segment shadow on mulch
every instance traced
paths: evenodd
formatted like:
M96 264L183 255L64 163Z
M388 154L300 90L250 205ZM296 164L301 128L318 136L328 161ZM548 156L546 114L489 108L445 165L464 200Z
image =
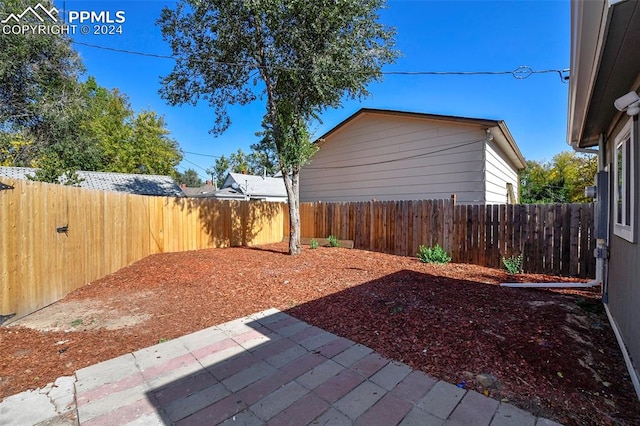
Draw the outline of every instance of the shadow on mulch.
M285 312L317 326L370 347L387 357L404 362L437 378L453 383L466 383L466 387L482 392L486 391L496 400L506 400L538 416L552 418L565 424L640 424L640 408L614 335L601 304L588 293L587 297L535 289L517 289L432 275L409 270L400 271L293 307ZM498 381L485 389L475 377L482 373L494 376Z

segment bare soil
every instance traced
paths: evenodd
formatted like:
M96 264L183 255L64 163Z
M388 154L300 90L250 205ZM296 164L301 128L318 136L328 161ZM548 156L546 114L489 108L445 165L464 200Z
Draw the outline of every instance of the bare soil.
M340 248L305 249L299 257L287 256L284 243L256 248L229 248L154 255L77 290L55 304L0 329L0 398L42 386L77 369L220 323L272 307L360 343L433 376L517 405L539 416L574 425L640 424L640 408L616 341L599 299L599 289L585 291L503 288L497 284L508 281L540 282L575 281L567 278L533 275L508 275L505 271L464 264L428 265L411 258Z

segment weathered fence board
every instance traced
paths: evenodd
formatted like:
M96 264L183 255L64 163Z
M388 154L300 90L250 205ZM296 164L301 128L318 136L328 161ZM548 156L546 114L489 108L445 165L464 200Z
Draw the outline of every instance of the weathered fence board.
M280 241L289 230L288 211L284 204L141 196L68 187L2 178L12 189L0 190L0 315L15 314L19 317L47 305L91 281L113 272L150 254L225 246L266 244ZM321 203L304 203L300 204L302 237L317 238L333 235L340 239L353 240L355 248L414 257L420 245L433 246L437 244L446 249L455 261L502 268L502 256L524 254L524 271L586 277L595 273L593 219L593 204L537 205L457 205L451 200L413 200L393 202Z
M457 205L451 200L378 201L351 203L301 203L302 238L326 238L330 233L341 239L353 239L355 248L409 256L414 256L420 245L431 246L438 244L447 250L456 262L471 263L498 268L503 268L502 258L523 254L525 272L555 274L568 276L589 277L595 273L595 261L592 254L595 243L593 232L593 204L515 205ZM354 215L334 214L327 216L326 212L355 211ZM283 228L288 233L288 221Z

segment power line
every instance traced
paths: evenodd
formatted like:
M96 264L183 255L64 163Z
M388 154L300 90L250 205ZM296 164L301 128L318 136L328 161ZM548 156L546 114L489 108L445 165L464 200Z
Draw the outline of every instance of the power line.
M208 173L207 169L206 169L195 163L191 161L184 158L181 160L184 161L195 166Z
M357 164L342 166L333 166L319 167L305 166L304 169L311 170L339 169L343 169L355 167L360 167L367 166L384 164L407 160L424 157L443 152L450 150L459 148L470 145L475 143L480 142L486 141L486 139L479 139L471 141L429 152L400 158L368 163Z
M221 156L217 156L208 154L197 153L193 152L183 151L183 153L193 155L201 156L206 157L217 158L221 158Z
M171 59L175 60L176 58L172 56L150 53L129 50L104 46L97 45L89 43L81 42L76 40L72 40L73 44L82 45L88 47L104 50L121 53L123 53L141 56L151 57L165 59Z
M202 175L198 172L194 170L194 171L201 180L206 180L210 178L210 176L208 175ZM184 166L180 165L177 165L178 168L182 169L183 173L187 171L188 170L190 170ZM192 168L191 170L193 170Z
M570 68L558 69L535 70L528 66L524 65L510 71L382 71L381 75L393 75L410 76L433 75L437 76L456 75L464 76L487 75L512 75L515 79L524 80L535 74L557 73L562 83L568 83ZM92 48L133 55L163 59L178 60L175 56L151 53L110 47L104 46L72 40L73 43ZM243 67L250 66L260 68L261 66L257 64L248 62L229 62L207 61L212 64ZM276 67L283 70L296 70L296 68L280 67Z

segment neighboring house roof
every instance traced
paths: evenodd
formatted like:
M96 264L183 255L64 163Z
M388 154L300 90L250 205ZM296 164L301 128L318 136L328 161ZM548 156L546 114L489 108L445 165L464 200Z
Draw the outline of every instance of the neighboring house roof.
M182 190L187 197L209 197L214 196L216 190L215 186L210 184L206 184L199 187L182 187Z
M319 138L316 142L321 142L328 137L356 118L364 114L379 114L389 116L396 116L420 118L431 120L474 125L485 127L490 130L496 142L505 153L511 161L516 169L520 170L526 168L526 162L515 141L504 121L498 120L465 117L433 114L382 109L366 108L362 108L337 125Z
M245 200L246 196L242 192L231 187L227 187L229 188L224 188L214 192L212 196L217 198L224 199L230 199Z
M638 85L636 78L640 73L640 62L637 57L640 37L640 2L628 0L613 2L606 0L572 1L571 42L572 48L570 68L568 122L567 142L574 147L587 147L597 145L601 134L608 135L611 125L616 115L623 115L613 107L614 100L629 92L634 85Z
M287 197L286 189L282 178L267 177L237 173L229 173L223 182L221 191L216 192L222 194L231 194L231 192L221 192L222 190L230 188L237 192L254 199L261 198L269 198L274 197L283 199Z
M169 176L155 175L132 174L88 171L77 171L77 176L82 180L76 186L88 189L121 192L143 195L166 196L184 196L184 194L178 185ZM0 166L0 177L5 176L16 179L21 179L26 180L30 176L34 175L37 169L24 167L8 167Z

